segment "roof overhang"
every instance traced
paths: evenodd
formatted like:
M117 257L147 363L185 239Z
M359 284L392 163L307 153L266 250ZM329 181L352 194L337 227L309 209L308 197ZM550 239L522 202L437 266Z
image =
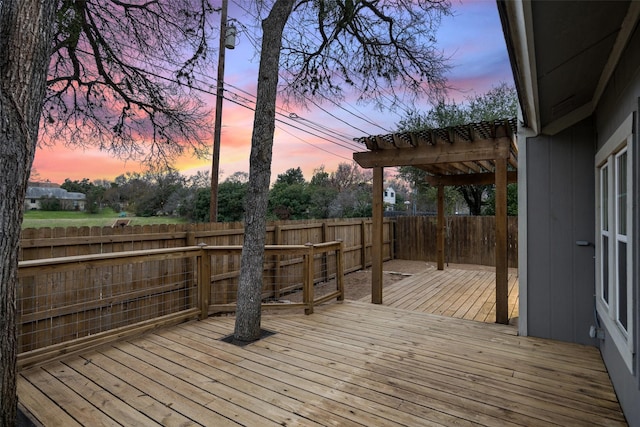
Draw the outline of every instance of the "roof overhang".
M534 132L552 135L588 117L593 114L640 16L640 2L627 0L595 1L524 1L496 0L520 102L522 124Z

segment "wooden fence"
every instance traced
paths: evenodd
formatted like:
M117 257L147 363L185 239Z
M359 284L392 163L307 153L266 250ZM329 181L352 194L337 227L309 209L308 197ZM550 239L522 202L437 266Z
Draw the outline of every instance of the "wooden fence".
M26 260L138 250L192 246L202 243L212 246L241 245L243 240L242 223L209 223L205 224L189 224L112 227L82 227L25 229L22 233L20 260ZM267 228L266 245L295 245L314 244L337 240L343 241L345 248L345 274L371 265L371 243L372 221L368 219L330 219L321 221L286 221L270 222ZM495 230L494 217L464 217L456 216L447 218L445 261L452 262L494 266ZM436 261L436 217L418 216L386 219L384 225L384 259L398 259ZM509 267L517 267L517 217L509 217L508 222L509 241L508 246Z
M81 227L26 229L22 231L19 260L24 261L48 258L179 247L194 246L200 244L211 246L224 246L243 245L243 223L220 223L156 225L113 227ZM329 219L321 221L280 221L267 223L266 245L304 245L308 243L316 244L332 241L343 241L344 247L345 274L371 266L372 220L368 219ZM387 219L384 224L384 260L393 259L393 223ZM229 268L239 269L239 264Z
M454 216L446 218L445 241L445 262L464 264L495 266L495 218L486 216ZM436 228L437 218L428 216L419 216L415 217L399 217L395 219L395 257L401 259L430 261L435 262L437 253L436 242ZM508 266L514 268L518 267L518 217L508 217Z
M233 311L236 296L243 231L241 223L210 224L34 229L24 229L21 243L18 298L20 352L39 352L40 348L60 344L65 352L64 342L102 334L137 325L156 327L160 318L176 319L188 316ZM277 301L301 289L306 293L298 305L312 311L313 303L335 297L333 291L325 295L314 296L314 284L329 284L328 289L339 287L342 274L368 267L371 263L372 222L368 219L352 220L328 220L321 222L291 221L268 224L264 269L263 299ZM452 217L447 219L446 262L494 265L495 229L493 217ZM394 221L384 220L384 260L396 258L414 260L436 261L436 219L432 217L400 217ZM509 267L517 267L517 218L509 218Z

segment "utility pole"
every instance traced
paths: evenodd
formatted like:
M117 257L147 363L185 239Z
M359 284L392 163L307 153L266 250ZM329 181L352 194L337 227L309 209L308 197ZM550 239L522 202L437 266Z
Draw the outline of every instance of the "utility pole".
M220 146L222 119L222 107L224 95L224 75L227 27L227 16L228 0L222 0L220 32L219 53L217 75L217 85L214 132L213 149L211 177L211 185L209 219L210 222L217 222L218 210L218 187L220 159Z

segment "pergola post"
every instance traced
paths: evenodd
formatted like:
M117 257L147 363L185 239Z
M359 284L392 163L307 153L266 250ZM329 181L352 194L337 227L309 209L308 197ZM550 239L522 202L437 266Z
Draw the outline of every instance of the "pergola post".
M444 237L445 233L444 200L444 185L437 185L437 237L436 241L437 249L437 270L444 270L444 265L445 241Z
M374 177L373 200L372 267L372 303L382 303L383 212L382 197L383 190L382 173L384 167L414 166L426 172L428 184L438 186L437 251L437 270L444 270L445 249L444 185L496 184L496 322L508 324L508 279L507 248L508 244L507 213L507 183L517 181L517 142L514 137L518 120L512 118L494 120L440 129L434 129L363 137L357 140L364 143L368 151L354 153L353 157L360 167L373 169ZM512 167L513 171L507 171L508 166Z
M371 302L375 304L382 304L383 274L383 213L383 167L373 167L373 173L372 216L373 220L372 229L372 281ZM366 250L364 244L362 250Z
M496 323L508 324L509 320L508 305L508 253L507 249L508 243L507 199L507 159L495 159L495 210L496 232L495 262L496 268Z

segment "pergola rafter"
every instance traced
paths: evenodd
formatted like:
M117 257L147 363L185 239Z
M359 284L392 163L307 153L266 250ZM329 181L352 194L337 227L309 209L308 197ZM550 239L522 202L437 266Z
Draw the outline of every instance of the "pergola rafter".
M413 166L428 172L427 183L438 187L438 205L437 266L441 271L444 267L444 185L496 185L496 246L495 250L496 266L496 323L508 323L507 212L507 183L517 182L517 144L515 136L517 128L516 119L503 119L445 128L362 137L356 140L365 145L368 151L354 153L353 158L361 167L373 169L373 208L372 303L382 303L382 277L383 171L384 167Z

